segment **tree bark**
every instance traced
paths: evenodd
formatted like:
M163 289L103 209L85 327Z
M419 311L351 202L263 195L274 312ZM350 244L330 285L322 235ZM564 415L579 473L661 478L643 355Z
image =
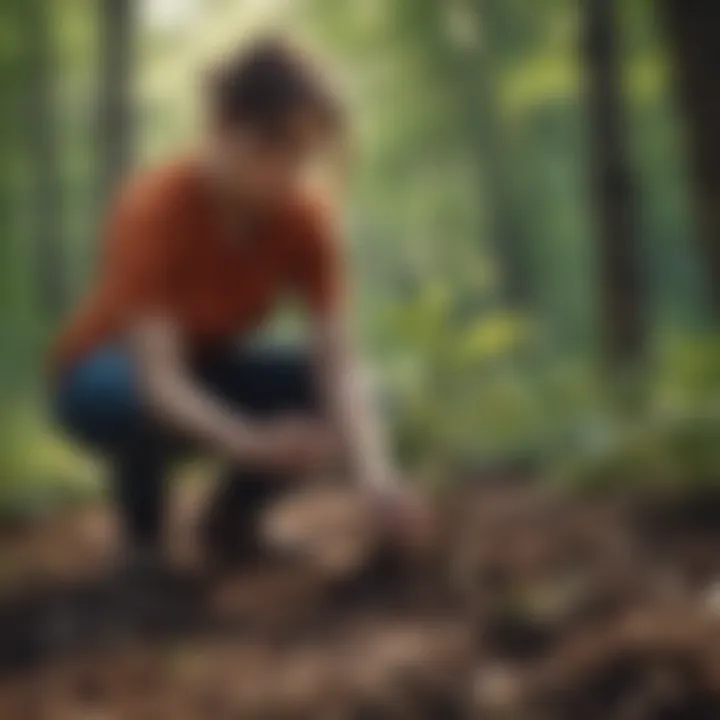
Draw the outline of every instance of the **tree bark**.
M668 34L675 49L678 92L690 131L690 148L695 197L699 254L709 276L710 294L715 317L720 317L720 82L717 77L720 66L720 4L711 0L662 0Z
M587 97L591 135L593 180L596 211L599 275L604 349L610 366L616 368L632 364L639 360L645 348L646 332L637 227L636 193L626 149L620 66L616 37L614 0L584 0L585 35L584 39Z
M100 4L99 53L101 63L99 97L99 155L100 159L99 180L100 206L105 208L132 161L133 133L131 87L133 48L133 36L135 3L131 0L102 0Z
M506 142L500 117L497 81L497 52L492 44L493 30L499 25L502 9L502 0L476 0L477 26L488 28L474 63L475 86L472 112L476 126L473 135L478 146L477 159L482 177L482 187L489 199L489 216L488 231L495 254L500 260L503 277L503 293L505 302L509 307L517 309L530 307L534 299L529 261L529 255L511 195L512 180L510 176Z
M535 296L527 246L521 225L518 221L512 193L512 180L507 153L507 139L502 127L496 78L499 64L499 53L493 36L503 16L502 0L467 0L462 6L471 27L468 31L482 33L482 39L473 39L466 46L449 37L441 14L449 11L440 1L432 3L437 15L431 32L441 37L433 43L442 48L451 72L448 80L458 93L460 104L464 109L466 133L472 150L478 187L482 195L478 203L486 209L482 233L498 266L501 278L500 289L502 299L507 308L526 309L532 306Z
M60 179L57 138L58 121L56 107L55 69L58 65L55 57L49 5L45 0L27 0L23 10L27 47L27 118L29 133L33 188L32 206L33 242L38 293L43 314L51 318L61 312L65 301L64 256L62 245Z

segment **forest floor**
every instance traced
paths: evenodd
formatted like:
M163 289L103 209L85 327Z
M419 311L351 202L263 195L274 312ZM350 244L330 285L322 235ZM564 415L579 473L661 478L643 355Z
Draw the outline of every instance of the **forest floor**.
M310 524L324 547L338 551L329 560L276 563L252 570L210 576L193 539L202 493L195 484L177 494L170 530L173 572L151 583L120 582L111 570L116 541L109 513L104 507L91 507L34 525L4 530L0 536L0 718L10 720L274 720L448 720L466 718L567 720L700 720L720 718L720 494L708 492L679 497L580 499L554 496L516 481L463 486L438 503L440 528L432 550L410 561L371 561L366 527L343 518L344 533L358 536L346 546L322 516L333 505L304 499L284 508L279 525Z

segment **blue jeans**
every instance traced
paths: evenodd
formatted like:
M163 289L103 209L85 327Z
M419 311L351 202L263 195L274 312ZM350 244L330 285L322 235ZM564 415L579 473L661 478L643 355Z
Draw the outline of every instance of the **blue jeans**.
M140 546L155 546L161 541L168 470L174 459L193 450L193 444L157 421L148 411L131 356L125 348L118 346L98 350L82 361L59 382L55 404L58 418L64 429L91 448L100 450L110 465L113 484L119 506L123 529L129 541ZM276 350L243 350L232 349L215 353L190 369L198 383L221 402L245 416L265 418L291 411L316 413L318 408L317 395L309 363L302 353ZM261 472L232 467L211 504L207 525L209 542L221 553L234 546L239 553L255 550L255 524L260 511L285 486L281 478L272 478Z

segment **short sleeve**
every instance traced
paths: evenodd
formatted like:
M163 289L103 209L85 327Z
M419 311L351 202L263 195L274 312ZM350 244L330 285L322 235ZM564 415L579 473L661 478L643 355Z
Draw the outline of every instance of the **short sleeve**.
M306 212L302 225L303 231L300 238L299 258L295 270L296 286L303 302L313 316L323 316L331 314L345 303L348 288L342 238L338 223L329 210L318 206L314 206Z

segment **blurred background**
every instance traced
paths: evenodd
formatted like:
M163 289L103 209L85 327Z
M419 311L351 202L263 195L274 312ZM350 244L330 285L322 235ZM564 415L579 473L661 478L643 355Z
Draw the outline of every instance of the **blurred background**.
M353 108L356 142L347 220L357 277L360 328L384 391L396 449L411 472L442 485L471 473L517 473L578 486L707 483L720 475L720 339L716 332L720 301L720 107L716 85L720 12L714 4L682 0L362 0L0 0L0 391L0 516L34 517L105 491L98 468L55 435L47 419L43 359L49 340L89 283L100 248L98 229L108 200L126 171L186 150L197 139L199 87L203 71L215 57L264 31L288 33L313 47L337 74Z

